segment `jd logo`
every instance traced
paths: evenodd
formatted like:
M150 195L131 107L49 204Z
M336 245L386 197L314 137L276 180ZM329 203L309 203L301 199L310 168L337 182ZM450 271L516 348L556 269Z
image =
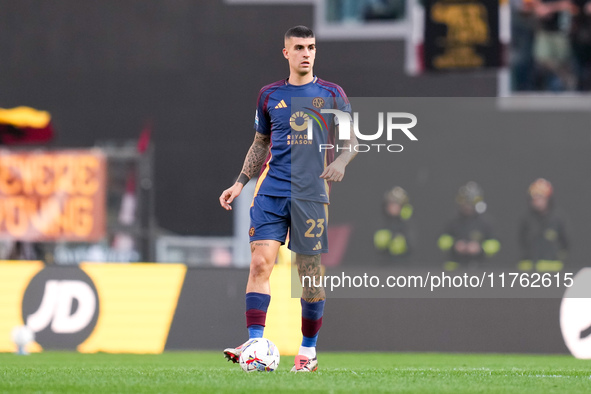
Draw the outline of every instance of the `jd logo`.
M563 337L566 345L571 352L576 358L585 359L591 359L591 268L583 268L578 272L574 278L573 285L565 291L560 310L560 324Z
M36 275L31 281L24 295L22 311L24 320L29 328L36 333L36 340L44 349L74 349L87 338L95 327L98 317L99 308L97 292L91 280L83 271L76 267L47 267Z

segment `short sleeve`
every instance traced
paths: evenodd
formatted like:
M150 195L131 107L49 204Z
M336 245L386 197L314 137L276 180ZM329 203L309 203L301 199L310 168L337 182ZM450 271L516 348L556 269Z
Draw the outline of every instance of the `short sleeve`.
M346 112L350 114L352 113L352 110L351 105L347 96L344 91L340 86L336 85L336 98L335 96L336 103L335 107L339 109L341 111ZM338 118L335 117L335 124L338 124Z
M338 109L342 111L351 113L351 105L347 96L343 89L339 86L338 87L339 97L337 98L338 102Z
M255 118L254 127L257 132L267 135L271 133L271 126L268 112L267 107L267 99L268 95L264 95L262 91L259 95L257 105L257 109L255 113Z

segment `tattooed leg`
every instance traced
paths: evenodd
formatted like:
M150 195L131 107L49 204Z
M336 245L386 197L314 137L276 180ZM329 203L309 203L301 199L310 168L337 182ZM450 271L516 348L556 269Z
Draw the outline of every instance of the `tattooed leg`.
M308 302L317 302L326 298L324 289L322 285L321 266L321 255L310 255L296 254L296 261L300 282L302 282L302 277L307 277L312 280L305 280L303 289L302 298Z
M259 240L251 242L251 260L249 277L246 292L255 292L265 294L270 294L270 289L269 280L277 255L281 243L274 240Z

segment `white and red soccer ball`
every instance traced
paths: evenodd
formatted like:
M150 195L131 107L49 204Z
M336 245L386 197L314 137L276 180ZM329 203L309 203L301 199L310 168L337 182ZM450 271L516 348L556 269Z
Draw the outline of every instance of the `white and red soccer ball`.
M276 346L269 340L265 338L257 338L249 341L244 345L239 360L240 365L245 372L252 372L256 371L261 372L269 372L273 371L278 367L280 360L280 355Z

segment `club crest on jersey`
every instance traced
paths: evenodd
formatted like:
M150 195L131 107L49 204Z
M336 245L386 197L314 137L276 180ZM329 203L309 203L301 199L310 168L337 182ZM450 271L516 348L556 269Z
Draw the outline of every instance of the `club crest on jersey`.
M319 109L324 107L325 103L325 101L324 99L320 97L317 97L312 100L312 104L314 107Z
M249 236L251 236L251 237L255 235L255 228L253 227L252 226L249 230Z

